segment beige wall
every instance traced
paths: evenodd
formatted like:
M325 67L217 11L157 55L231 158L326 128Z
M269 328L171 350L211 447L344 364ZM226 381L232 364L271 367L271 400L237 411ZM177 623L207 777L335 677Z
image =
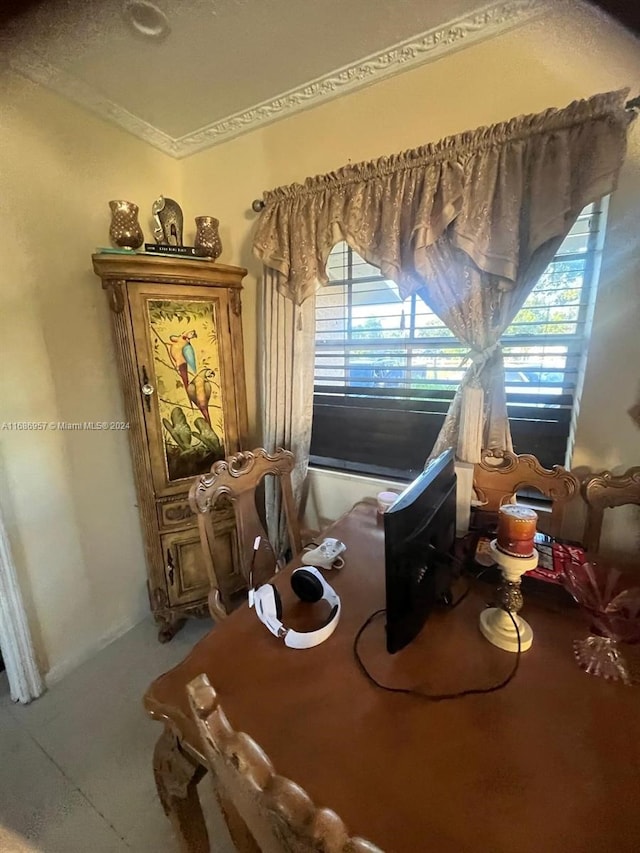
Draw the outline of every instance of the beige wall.
M259 440L257 398L259 266L251 255L252 201L264 189L438 139L443 136L625 85L638 86L640 62L636 45L612 27L585 17L553 18L524 27L269 126L179 162L29 83L5 74L0 104L2 291L0 421L107 421L123 419L106 303L89 257L96 246L108 244L109 198L129 198L141 205L143 229L151 236L148 210L160 191L180 199L185 212L185 241L193 240L193 216L210 213L221 219L222 261L249 266L243 303L251 442ZM147 613L144 563L126 436L115 432L23 433L0 430L0 497L42 665L55 677ZM590 358L576 437L574 464L623 468L638 462L640 434L625 413L638 393L640 353L639 251L637 237L640 190L640 126L632 129L630 151L618 192L613 200ZM309 517L332 518L360 496L376 494L381 483L315 472L310 482ZM608 529L630 547L638 541L637 513Z
M0 247L2 262L2 331L0 347L0 421L124 421L123 403L117 381L106 298L91 267L91 255L99 245L109 245L109 198L128 198L149 213L140 220L148 236L151 202L161 192L180 197L179 164L140 141L21 78L6 75L2 78L0 145L2 168ZM110 432L25 432L0 429L0 499L41 664L54 679L147 613L144 562L126 433Z
M551 106L562 106L577 98L626 86L636 87L640 76L640 51L629 35L591 13L568 12L533 21L523 27L365 89L281 121L189 158L184 164L184 194L194 208L216 215L222 222L225 261L250 267L244 298L244 318L251 422L255 424L257 299L260 268L251 254L251 234L255 216L250 210L251 201L266 189L334 169L347 163L376 158L452 134ZM626 413L638 392L640 355L640 302L638 298L640 255L636 231L640 210L640 123L630 131L630 146L619 189L611 203L609 225L591 349L573 457L573 465L624 469L640 460L640 434ZM316 474L313 482L320 515L337 516L354 491L332 476ZM609 526L610 535L623 538L627 549L638 545L638 511L631 511L622 522ZM378 483L359 479L362 494L374 494Z

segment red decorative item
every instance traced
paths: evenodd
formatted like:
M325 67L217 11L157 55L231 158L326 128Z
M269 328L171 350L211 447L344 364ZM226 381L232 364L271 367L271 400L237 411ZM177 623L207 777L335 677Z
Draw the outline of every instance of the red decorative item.
M563 543L551 542L553 543L535 543L539 558L538 567L525 573L525 577L530 577L561 586L565 586L565 570L567 565L580 564L585 563L585 553L582 547Z
M580 565L567 563L564 568L565 586L576 601L591 617L591 633L586 639L574 642L574 652L579 665L588 673L630 684L634 681L626 661L619 648L619 643L640 643L640 584L638 579L625 574L614 568L607 568L594 562L587 562Z

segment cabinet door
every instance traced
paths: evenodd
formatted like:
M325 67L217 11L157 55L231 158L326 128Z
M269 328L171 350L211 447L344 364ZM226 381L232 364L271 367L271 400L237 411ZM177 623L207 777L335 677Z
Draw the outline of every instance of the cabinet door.
M161 536L161 541L165 567L166 583L170 606L183 605L205 599L209 591L209 583L202 553L198 529L196 528Z
M245 389L236 389L233 377L244 373L234 365L234 350L231 344L228 291L225 287L181 285L173 290L165 285L129 282L128 287L137 364L155 495L159 496L185 492L194 476L208 471L214 462L239 450L237 398Z
M162 535L161 540L165 567L166 585L170 606L184 605L206 599L210 589L209 581L202 551L198 528L190 529ZM246 582L238 570L238 559L237 536L233 517L215 525L215 535L214 572L223 600L227 604L235 594L246 589Z

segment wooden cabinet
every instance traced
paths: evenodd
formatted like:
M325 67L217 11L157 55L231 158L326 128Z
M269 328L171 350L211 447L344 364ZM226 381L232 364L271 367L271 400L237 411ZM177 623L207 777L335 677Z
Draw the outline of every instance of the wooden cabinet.
M201 548L197 520L188 502L188 492L194 477L209 470L214 462L240 450L246 431L246 397L244 375L240 290L246 270L202 260L135 254L94 254L93 267L108 295L113 324L117 364L124 395L136 487L147 561L149 597L153 614L160 625L160 640L169 640L188 615L206 615L209 580ZM217 510L214 517L217 547L215 571L224 594L231 595L242 587L233 511L230 504Z

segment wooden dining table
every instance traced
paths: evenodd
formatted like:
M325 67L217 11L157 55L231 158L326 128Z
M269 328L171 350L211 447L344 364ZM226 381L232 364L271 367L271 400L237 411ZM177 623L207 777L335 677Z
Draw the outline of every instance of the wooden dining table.
M164 726L153 759L159 796L187 852L210 850L196 786L207 770L188 702L186 685L201 672L207 675L234 730L247 732L264 750L280 774L301 785L317 805L334 809L354 836L364 837L389 853L637 853L640 849L640 690L583 673L573 658L572 642L587 634L588 623L578 608L564 607L560 601L526 597L523 613L535 633L532 648L521 656L517 674L502 690L445 701L385 692L365 678L354 656L354 638L366 619L385 604L384 532L374 504L361 502L325 532L346 542L345 568L324 574L343 600L340 622L333 636L320 646L305 651L290 649L269 633L245 604L203 638L179 665L153 682L144 696L145 709ZM361 637L360 654L368 670L383 684L439 694L497 685L513 670L514 656L487 643L478 630L479 614L491 598L492 587L472 580L470 591L458 608L433 612L417 639L396 655L386 653L384 618L374 619ZM283 598L285 623L299 628L324 614L295 602L288 580L298 558L273 579Z

